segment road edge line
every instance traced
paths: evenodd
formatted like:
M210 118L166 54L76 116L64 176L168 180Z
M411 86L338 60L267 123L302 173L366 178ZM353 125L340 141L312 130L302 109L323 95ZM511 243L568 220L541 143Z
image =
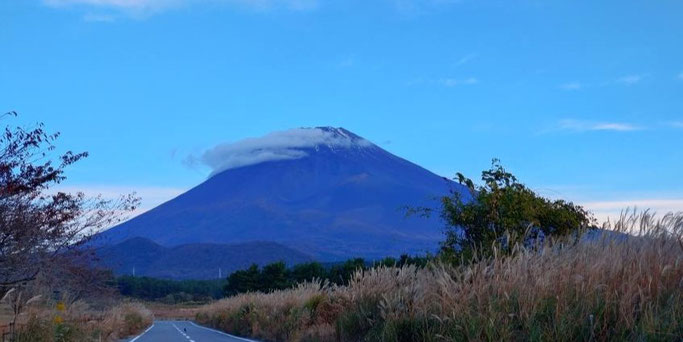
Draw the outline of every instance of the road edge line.
M145 330L144 332L130 340L129 342L133 342L140 338L141 337L145 334L155 326L155 323L153 323L150 327Z
M188 321L193 325L196 326L196 327L208 330L237 339L244 341L251 342L258 342L258 341L240 337L229 334L218 330L202 326L197 324L192 321Z

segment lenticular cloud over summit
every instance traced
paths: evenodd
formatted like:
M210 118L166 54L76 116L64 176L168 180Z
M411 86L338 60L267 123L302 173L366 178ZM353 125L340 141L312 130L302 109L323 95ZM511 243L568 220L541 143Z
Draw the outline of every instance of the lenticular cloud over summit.
M226 170L270 161L296 159L303 158L309 154L306 150L320 146L326 146L331 149L370 146L370 142L342 128L322 127L314 128L299 128L282 131L273 132L261 137L244 139L233 143L226 143L218 145L204 152L201 157L201 162L208 166L212 169L211 176Z

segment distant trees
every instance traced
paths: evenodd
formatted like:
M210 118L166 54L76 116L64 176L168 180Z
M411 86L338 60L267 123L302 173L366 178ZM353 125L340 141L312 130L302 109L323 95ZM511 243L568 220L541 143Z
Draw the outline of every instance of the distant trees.
M456 173L458 182L466 186L472 199L466 198L456 191L450 196L443 197L441 214L447 224L446 239L442 244L441 255L463 257L467 260L476 252L479 256L491 255L494 247L502 253L509 252L513 246L520 243L528 245L542 241L549 237L565 236L587 227L594 221L590 213L580 206L561 200L550 200L542 197L518 181L516 177L504 169L499 160L494 158L491 168L482 172L483 185L475 185L473 181L460 173Z
M267 292L289 288L306 281L325 280L340 285L347 284L355 272L359 270L366 270L373 267L388 266L401 266L409 264L423 266L427 264L431 257L414 257L403 255L398 259L389 257L373 263L368 262L361 258L350 259L344 262L325 265L315 262L303 263L287 268L284 262L271 263L260 268L255 264L246 269L236 271L228 276L224 289L224 295L229 296L240 293L261 291Z
M229 275L227 279L227 283L225 286L225 295L254 291L262 290L261 275L258 265L254 264L245 270L239 270Z
M73 194L52 190L53 186L63 181L65 168L88 156L86 152L74 153L69 151L55 156L55 147L53 143L60 135L46 133L41 123L30 129L6 126L0 137L0 295L14 286L34 280L43 271L50 271L56 261L62 266L74 259L68 256L80 257L84 251L83 247L96 231L117 223L126 212L135 208L139 200L131 195L113 201L100 198L88 198L82 193ZM15 117L16 113L10 112L0 116L0 120Z
M116 285L122 295L135 298L151 301L159 301L170 304L189 302L204 302L222 297L223 293L223 288L226 282L224 279L212 280L172 280L130 276L121 276L116 279Z
M325 279L327 276L327 270L319 263L315 262L306 263L298 264L292 267L290 275L293 280L297 282L309 281L313 279Z

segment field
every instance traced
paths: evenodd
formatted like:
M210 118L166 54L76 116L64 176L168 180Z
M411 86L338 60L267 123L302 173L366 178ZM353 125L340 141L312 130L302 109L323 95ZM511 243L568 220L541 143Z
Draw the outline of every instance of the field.
M576 244L556 242L537 249L517 248L511 256L497 255L465 265L434 263L424 268L409 266L400 268L384 267L356 273L348 285L339 286L318 282L307 283L290 290L241 294L199 308L196 319L201 323L235 334L271 341L500 341L567 341L582 340L679 341L683 333L683 215L669 214L658 220L647 213L624 216L609 228L631 234L627 240L604 234L602 238Z

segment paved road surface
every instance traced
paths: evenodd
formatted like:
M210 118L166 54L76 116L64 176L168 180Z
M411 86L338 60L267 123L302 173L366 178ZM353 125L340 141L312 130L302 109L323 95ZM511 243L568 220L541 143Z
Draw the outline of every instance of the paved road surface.
M126 340L130 342L255 342L255 341L226 334L215 330L200 326L188 321L155 321L151 327L139 336Z

